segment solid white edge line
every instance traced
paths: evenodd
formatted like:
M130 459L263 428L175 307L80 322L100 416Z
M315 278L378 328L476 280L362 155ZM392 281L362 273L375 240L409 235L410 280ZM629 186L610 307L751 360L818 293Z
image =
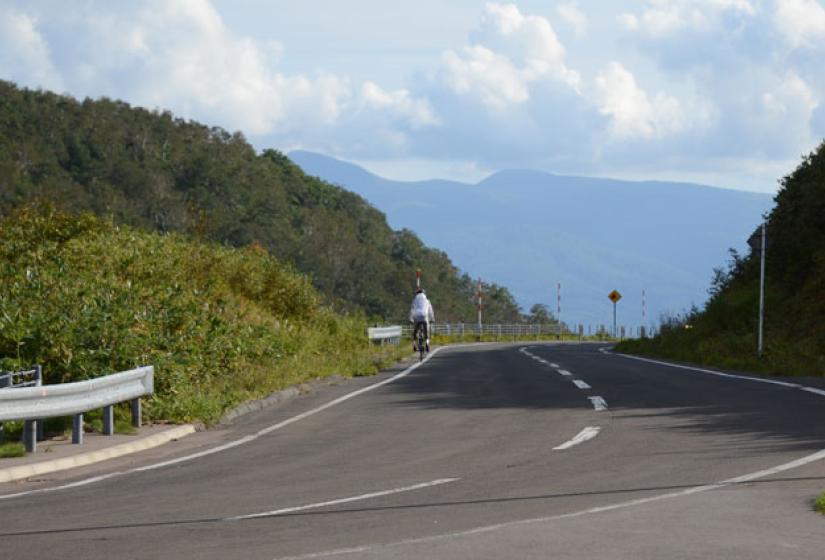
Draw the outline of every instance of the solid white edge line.
M223 520L225 521L234 521L276 516L295 512L358 501L422 489L440 485L461 480L458 478L444 478L424 483L382 491L364 494L355 496L300 506L279 509L260 513L230 517Z
M690 495L751 481L805 465L825 458L825 450L820 450L814 454L768 469L715 483L693 487L670 493L627 501L605 506L600 506L564 514L520 520L485 526L467 530L426 537L408 539L395 542L375 545L366 545L344 549L331 550L295 556L274 558L274 560L301 560L375 551L388 548L443 541L501 530L519 526L530 525L612 511L663 500Z
M687 370L694 371L726 378L776 385L788 388L801 389L810 392L825 395L825 391L820 390L815 388L807 387L794 383L780 381L769 379L732 374L691 366L683 365L630 355L615 353L609 353L612 355L649 363Z
M565 450L594 438L600 433L601 428L596 426L588 426L570 440L558 446L553 448L553 450Z
M573 380L573 382L578 388L584 390L591 389L591 386L582 380L576 379Z
M25 491L16 493L0 495L0 500L79 487L116 477L129 474L153 470L185 462L224 451L250 442L270 433L360 395L378 388L403 378L428 361L445 347L439 347L430 352L424 360L415 363L399 373L385 380L344 395L320 406L263 429L255 433L216 447L174 459L136 468L101 475L62 485Z

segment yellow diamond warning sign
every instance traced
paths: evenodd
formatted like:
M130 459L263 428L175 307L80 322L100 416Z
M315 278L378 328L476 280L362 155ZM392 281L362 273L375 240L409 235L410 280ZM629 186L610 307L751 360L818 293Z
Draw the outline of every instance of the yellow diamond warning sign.
M614 304L618 302L622 297L622 296L618 291L614 290L608 295L608 297Z

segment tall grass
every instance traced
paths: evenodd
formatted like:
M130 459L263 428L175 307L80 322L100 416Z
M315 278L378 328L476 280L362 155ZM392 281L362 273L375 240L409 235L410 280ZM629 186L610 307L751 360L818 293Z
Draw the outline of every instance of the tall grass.
M665 358L678 361L695 363L714 367L773 375L794 376L825 376L825 332L820 325L807 325L803 322L810 319L811 312L794 312L789 299L780 297L775 291L768 291L767 302L768 315L765 324L765 346L761 358L757 353L758 284L741 282L728 287L723 295L710 301L703 311L696 310L664 321L658 336L648 339L625 341L617 346L617 351Z
M43 364L46 383L59 383L90 378L143 365L155 365L155 394L143 408L149 420L215 422L227 408L243 401L311 378L333 374L354 375L373 373L396 356L369 346L364 333L365 317L337 315L323 305L308 280L255 246L235 249L193 241L178 235L162 235L117 226L89 215L68 215L46 207L22 209L0 223L0 369L14 369L34 363Z

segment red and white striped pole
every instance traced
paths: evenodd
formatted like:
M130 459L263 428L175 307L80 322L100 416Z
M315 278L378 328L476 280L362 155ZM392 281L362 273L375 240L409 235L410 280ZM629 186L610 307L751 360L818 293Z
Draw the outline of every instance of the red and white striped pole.
M478 300L477 306L478 312L478 322L479 338L482 333L482 319L483 299L483 295L482 282L480 278L478 280L477 292Z
M642 289L642 321L641 334L642 338L645 338L646 332L646 293L645 289Z
M561 289L561 284L557 282L557 317L559 333L558 334L558 338L561 338L562 331L561 314L561 297L560 293Z
M643 323L647 322L646 321L646 293L644 289L642 291L642 315Z
M421 271L422 270L418 269L416 271L416 289L420 288L421 286Z

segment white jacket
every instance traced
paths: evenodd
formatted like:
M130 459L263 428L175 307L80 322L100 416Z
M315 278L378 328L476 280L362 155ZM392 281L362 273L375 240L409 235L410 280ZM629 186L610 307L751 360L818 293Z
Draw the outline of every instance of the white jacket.
M435 321L433 308L430 302L424 293L418 293L414 298L411 306L409 319L412 322L426 321L432 323Z

